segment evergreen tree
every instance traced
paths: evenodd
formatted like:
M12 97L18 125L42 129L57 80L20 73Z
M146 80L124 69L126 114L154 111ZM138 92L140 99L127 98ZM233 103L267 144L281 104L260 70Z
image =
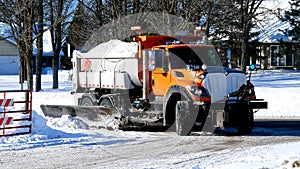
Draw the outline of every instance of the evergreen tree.
M290 0L290 8L289 10L285 12L284 19L282 20L288 21L290 24L292 28L293 29L289 31L289 36L292 36L294 41L299 41L300 39L300 0Z
M84 9L84 7L82 3L79 3L75 12L74 17L69 29L68 36L68 43L72 45L75 49L80 49L88 39L94 28L91 22L92 19L88 16Z

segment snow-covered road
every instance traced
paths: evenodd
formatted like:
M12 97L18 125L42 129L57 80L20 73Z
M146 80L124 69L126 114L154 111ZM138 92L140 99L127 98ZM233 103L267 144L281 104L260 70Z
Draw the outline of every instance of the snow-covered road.
M0 165L1 168L190 168L194 167L203 168L231 168L233 164L237 163L234 168L245 168L238 164L244 165L248 169L254 161L256 163L254 168L262 168L271 166L279 168L287 157L280 154L273 153L272 149L284 146L293 146L294 142L299 141L299 137L289 136L190 136L184 137L176 136L175 133L157 132L135 132L109 131L104 129L98 130L93 130L84 133L89 134L84 137L84 134L78 135L78 139L72 138L58 138L36 142L34 141L8 147L6 150L2 149ZM274 158L279 159L276 164L268 164L268 159L270 155ZM299 152L294 156L300 156Z

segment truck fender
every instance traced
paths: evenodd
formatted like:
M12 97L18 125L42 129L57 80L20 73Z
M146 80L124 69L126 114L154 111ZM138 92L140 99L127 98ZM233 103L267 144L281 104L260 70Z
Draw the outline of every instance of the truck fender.
M163 122L164 126L171 125L175 125L176 111L176 105L177 101L190 101L192 100L187 90L184 88L180 86L171 86L168 90L164 98L163 103Z
M99 100L98 104L101 106L101 102L105 100L109 102L111 104L109 105L105 105L111 108L115 106L116 95L112 94L104 94L106 95L102 95Z
M84 93L80 99L79 98L78 105L91 106L96 105L97 103L97 101L94 95L90 93L85 93L85 95ZM88 105L84 103L88 100L92 103L89 103L93 105Z

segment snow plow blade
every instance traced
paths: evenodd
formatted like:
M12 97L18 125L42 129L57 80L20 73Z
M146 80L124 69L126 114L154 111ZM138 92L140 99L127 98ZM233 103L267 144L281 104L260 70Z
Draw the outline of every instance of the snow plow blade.
M117 116L118 114L117 110L113 108L109 108L97 106L82 106L62 105L40 105L40 107L42 110L45 116L47 116L57 118L61 117L63 115L69 115L75 117L75 116L86 119L92 121L102 121L104 117L108 116L113 117L113 116Z

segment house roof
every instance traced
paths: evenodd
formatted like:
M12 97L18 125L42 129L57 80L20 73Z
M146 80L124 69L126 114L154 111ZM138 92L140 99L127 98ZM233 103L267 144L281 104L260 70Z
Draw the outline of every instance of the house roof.
M16 43L14 39L11 35L11 31L9 25L2 22L0 22L0 36L4 38L8 41L16 45Z
M287 34L290 29L291 31L291 27L289 23L290 22L280 20L275 14L271 13L267 14L261 15L259 19L262 20L257 24L258 28L253 29L252 28L251 33L257 33L259 34L250 40L252 41L256 41L264 43L277 43L281 41L290 42L292 41L292 37L288 36ZM280 10L282 15L284 14L284 11L289 9L290 7L289 0L279 0L275 1L263 1L262 4L262 10L269 9L269 11L278 10Z
M288 36L287 34L290 29L291 28L289 23L277 20L273 20L275 21L271 22L260 29L256 29L252 30L252 34L253 33L255 32L260 34L254 38L252 38L252 41L257 41L265 43L274 43L282 41L288 42L292 41L292 37Z

